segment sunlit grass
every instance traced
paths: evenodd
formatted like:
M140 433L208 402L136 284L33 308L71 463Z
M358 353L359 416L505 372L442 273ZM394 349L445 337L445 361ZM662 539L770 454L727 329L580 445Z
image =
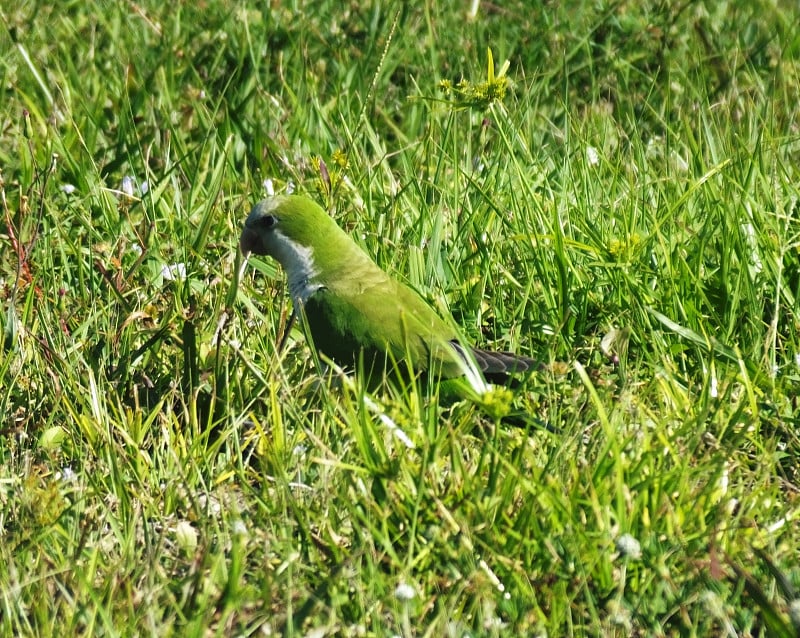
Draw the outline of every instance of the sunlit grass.
M798 319L797 37L790 13L768 3L696 5L568 3L564 6L441 2L388 10L380 3L252 7L87 3L61 8L26 1L0 13L0 300L0 625L3 635L493 635L795 635L798 630ZM320 201L384 269L409 283L458 324L469 343L539 357L545 367L514 392L514 405L553 429L499 426L476 404L447 401L426 383L375 388L319 370L297 329L277 352L291 309L280 270L269 260L251 259L239 283L238 233L248 211L268 190L305 192Z

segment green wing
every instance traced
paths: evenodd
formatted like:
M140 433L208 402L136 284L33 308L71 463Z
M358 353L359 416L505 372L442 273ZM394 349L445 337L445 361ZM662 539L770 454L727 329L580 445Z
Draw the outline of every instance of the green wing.
M454 332L413 290L381 273L377 274L371 280L360 279L346 288L331 289L323 287L307 300L304 307L306 318L315 346L326 355L344 367L356 365L361 357L368 369L380 369L395 362L401 365L408 360L414 370L425 371L432 359L440 368L443 376L458 376L460 372L456 354L449 342L457 337Z

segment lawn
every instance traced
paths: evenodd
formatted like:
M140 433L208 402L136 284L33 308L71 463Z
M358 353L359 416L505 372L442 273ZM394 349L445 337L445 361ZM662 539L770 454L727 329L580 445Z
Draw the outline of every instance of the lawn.
M800 630L800 335L800 30L794 3L777 1L661 2L532 1L318 2L18 1L0 13L0 636L796 636ZM369 384L322 366L297 327L279 349L291 310L285 275L271 258L252 258L243 266L237 243L244 219L257 200L289 190L313 197L385 269L455 321L467 342L538 358L543 368L512 389L512 408L533 417L520 429L469 401L448 401L434 382Z

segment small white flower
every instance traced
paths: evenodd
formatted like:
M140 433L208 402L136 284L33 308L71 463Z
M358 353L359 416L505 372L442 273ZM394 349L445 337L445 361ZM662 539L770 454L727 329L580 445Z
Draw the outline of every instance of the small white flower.
M642 555L641 546L638 540L629 534L624 534L616 540L616 548L622 558L626 558L634 560L639 560Z
M599 156L598 152L596 148L592 146L588 146L586 149L586 153L588 165L595 166L599 163Z
M122 193L129 197L133 197L134 192L135 188L135 181L133 177L125 175L122 180L121 189Z
M167 281L182 280L186 278L186 267L184 263L176 263L178 264L163 265L161 271L161 275L163 279Z
M62 482L71 482L77 480L77 475L73 469L69 466L62 467L59 477Z
M123 177L120 189L121 193L127 197L132 198L135 196L142 196L149 191L149 184L146 179L140 183L133 176L127 175Z
M268 197L273 197L275 192L274 188L274 184L272 178L266 178L262 184L264 190Z
M416 595L416 591L414 587L404 582L399 583L394 591L394 596L399 600L405 602L412 600Z
M287 184L286 189L286 194L290 194L294 193L295 189L295 184L291 181L290 180Z
M247 528L245 524L241 518L238 518L233 521L232 526L232 534L235 536L244 537L248 537L248 532Z
M60 188L61 191L68 195L73 193L78 189L73 184L65 183Z

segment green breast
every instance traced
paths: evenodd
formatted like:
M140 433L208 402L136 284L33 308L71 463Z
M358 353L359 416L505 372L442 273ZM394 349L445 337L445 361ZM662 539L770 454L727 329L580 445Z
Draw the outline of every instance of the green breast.
M368 374L372 371L384 370L386 362L387 346L379 342L365 338L364 334L357 334L350 323L345 321L335 312L330 293L326 290L322 290L309 297L304 306L307 324L316 348L343 368L354 369L362 358Z

